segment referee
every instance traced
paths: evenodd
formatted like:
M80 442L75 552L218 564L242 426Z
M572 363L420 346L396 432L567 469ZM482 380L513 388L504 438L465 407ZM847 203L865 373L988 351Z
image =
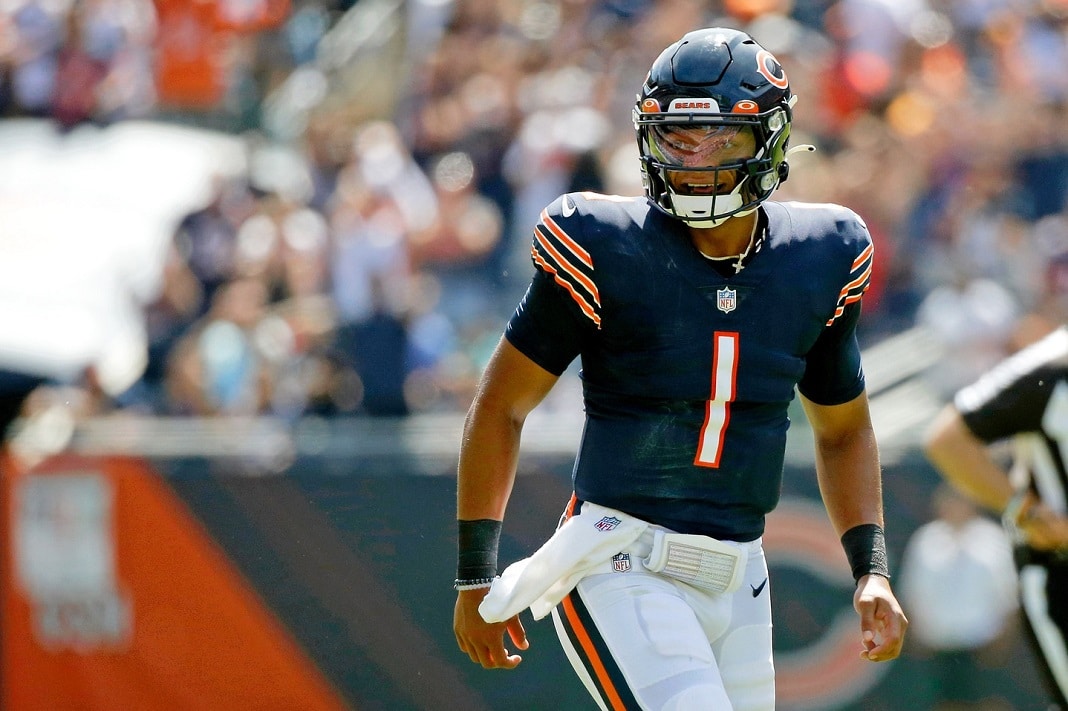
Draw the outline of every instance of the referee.
M931 424L925 439L926 454L945 479L980 504L1000 514L1014 546L1021 605L1029 635L1042 665L1052 698L1061 710L1068 711L1068 523L1066 463L1068 459L1068 327L1063 326L998 364L972 384L962 388ZM1003 467L989 445L1012 437L1014 450L1010 467Z

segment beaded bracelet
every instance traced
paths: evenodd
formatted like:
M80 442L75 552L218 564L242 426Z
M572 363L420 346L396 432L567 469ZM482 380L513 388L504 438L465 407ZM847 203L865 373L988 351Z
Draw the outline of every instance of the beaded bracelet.
M490 588L495 578L461 579L457 578L454 582L453 588L458 591L473 590L477 589Z

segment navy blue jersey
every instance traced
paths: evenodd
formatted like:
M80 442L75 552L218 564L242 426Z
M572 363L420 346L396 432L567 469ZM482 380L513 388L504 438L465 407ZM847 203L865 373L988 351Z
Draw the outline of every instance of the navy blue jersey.
M657 211L646 199L573 192L558 199L542 212L531 249L537 271L505 334L515 347L550 372L560 374L579 356L587 421L573 472L577 499L612 507L677 531L748 541L763 534L764 516L778 504L791 402L795 386L816 403L839 404L857 397L865 387L855 329L861 296L869 284L873 251L869 233L859 216L842 206L765 202L760 224L765 231L760 248L740 273L724 275L694 247L684 224Z

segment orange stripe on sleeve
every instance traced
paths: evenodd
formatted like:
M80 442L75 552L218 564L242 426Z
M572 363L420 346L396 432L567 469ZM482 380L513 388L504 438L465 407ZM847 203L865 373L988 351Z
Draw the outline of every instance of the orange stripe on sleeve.
M592 269L593 265L592 258L589 253L570 237L548 214L547 210L543 210L540 216L541 221L566 247L588 267Z
M561 277L557 271L552 265L545 261L537 251L532 249L532 257L536 264L553 275L555 282L568 291L572 298L578 305L585 315L599 327L601 323L601 318L596 312L593 306L588 303L574 288L571 284Z
M863 284L870 279L872 268L870 262L868 267L857 277L851 281L843 288L842 293L844 293L859 285Z
M852 265L851 270L855 270L858 266L871 256L874 250L874 245L869 243L867 247L859 254Z
M562 254L537 230L535 230L535 239L540 246L544 249L557 265L565 271L581 284L592 297L595 303L599 304L599 292L594 282L587 277L567 261L566 257Z

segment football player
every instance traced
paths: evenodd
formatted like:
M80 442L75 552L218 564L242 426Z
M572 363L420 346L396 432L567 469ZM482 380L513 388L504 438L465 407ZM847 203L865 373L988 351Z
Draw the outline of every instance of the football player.
M1014 546L1020 603L1028 635L1044 670L1043 678L1057 709L1068 709L1068 504L1068 461L1064 458L1068 441L1068 327L1062 326L1035 343L1002 361L972 384L960 390L930 426L925 439L926 454L947 481L981 505L999 514ZM1014 441L1014 462L1009 475L989 446L1008 439Z
M551 612L561 643L578 676L602 709L774 709L771 586L761 542L766 516L779 501L790 403L797 388L815 435L817 476L826 508L853 568L859 656L872 661L893 660L901 651L907 620L890 587L883 524L880 464L855 331L873 260L872 240L861 218L845 207L768 201L787 173L793 98L785 71L772 54L739 30L712 28L688 33L656 58L633 109L646 195L629 197L584 193L565 194L546 207L535 226L532 250L535 275L487 366L466 422L458 469L459 552L454 629L460 649L485 668L513 668L521 659L504 646L505 633L520 651L528 646L518 612L529 607L537 619ZM537 552L497 575L497 544L515 474L524 420L576 357L581 363L586 423L573 471L574 494L555 534Z

